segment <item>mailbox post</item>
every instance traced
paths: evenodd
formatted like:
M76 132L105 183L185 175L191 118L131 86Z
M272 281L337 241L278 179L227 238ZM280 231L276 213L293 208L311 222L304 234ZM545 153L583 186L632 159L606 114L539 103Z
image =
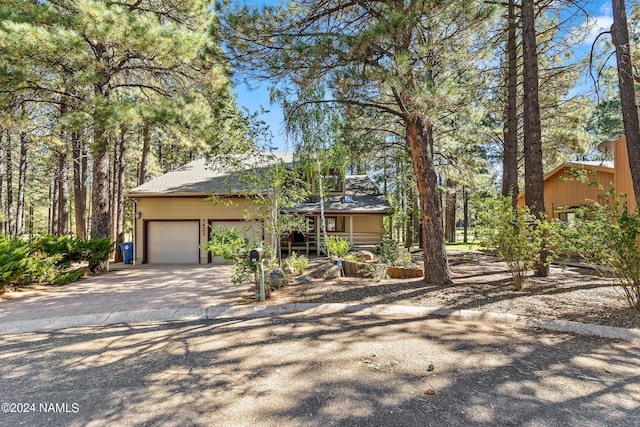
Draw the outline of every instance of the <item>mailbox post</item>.
M264 255L264 251L261 246L257 248L252 250L251 250L249 255L250 261L255 263L257 267L259 279L259 291L260 301L265 301L264 276L263 260Z

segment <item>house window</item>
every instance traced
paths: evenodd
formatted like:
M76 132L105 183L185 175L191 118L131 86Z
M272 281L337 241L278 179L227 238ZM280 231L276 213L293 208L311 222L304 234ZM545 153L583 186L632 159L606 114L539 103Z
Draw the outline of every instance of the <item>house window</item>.
M340 216L338 217L325 217L326 223L326 230L329 232L344 232L345 230L345 218L344 216Z
M559 220L572 226L575 222L575 212L563 212L558 214L558 216Z
M324 188L325 186L325 191L330 192L343 192L343 179L342 175L338 169L334 168L329 169L325 175L322 175L323 183Z

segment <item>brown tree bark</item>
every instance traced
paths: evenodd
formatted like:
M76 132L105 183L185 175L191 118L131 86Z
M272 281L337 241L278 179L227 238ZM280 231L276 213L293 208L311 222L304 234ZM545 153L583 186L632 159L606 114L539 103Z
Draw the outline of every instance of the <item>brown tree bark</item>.
M93 113L93 145L92 149L93 161L92 186L91 209L91 238L110 238L109 187L109 139L105 114L97 106ZM94 84L94 94L97 100L109 101L109 82L110 78L108 65L110 57L107 47L100 43L92 44L96 61L102 70L99 81Z
M145 183L149 174L149 163L151 148L151 131L150 124L145 122L143 128L143 143L141 159L138 177L138 185L141 185Z
M87 236L86 231L86 203L87 191L86 187L87 173L87 157L86 146L79 133L73 132L71 137L73 164L73 178L74 200L75 230L76 237L84 240Z
M4 134L4 130L0 127L0 234L4 234L7 235L8 233L6 229L6 223L3 219L5 210L3 192L3 188L5 173L5 165L4 160L6 155L6 151L5 146L3 142Z
M424 263L425 270L424 281L431 284L440 285L452 283L446 252L441 208L434 162L433 140L432 125L428 119L419 113L415 113L405 118L405 123L417 184L420 201L420 208L422 219L422 232L421 239L423 243Z
M456 225L455 221L456 217L456 192L450 188L447 188L446 198L445 219L445 237L448 242L456 242ZM448 187L452 184L448 180L447 187Z
M541 218L546 213L544 202L544 182L541 133L541 125L539 101L539 83L537 49L535 26L534 0L523 0L521 18L522 22L523 52L524 107L524 144L525 166L525 202L531 212ZM543 264L547 254L543 253L536 267L535 275L545 278L548 274L548 267Z
M98 123L94 129L93 165L92 184L92 193L91 232L91 238L105 238L109 237L110 226L109 205L109 169L108 138L103 123Z
M518 80L517 59L516 21L515 0L509 0L507 24L508 29L507 34L507 94L504 129L504 140L502 186L502 195L505 197L511 197L513 207L517 207L518 189L518 137L517 133L518 125L517 94L517 84Z
M113 193L111 198L112 202L112 241L116 242L115 251L115 262L123 262L123 255L119 245L123 241L124 221L124 192L125 170L125 157L126 153L125 149L126 133L126 128L122 126L120 136L115 142L114 147L114 159L113 170L112 189Z
M58 235L64 235L69 233L69 195L68 168L68 156L67 147L63 146L58 153L58 163L57 167L58 171L57 175L58 187L58 208L57 227Z
M24 234L25 229L25 202L26 180L27 159L28 139L26 132L20 132L20 152L19 165L18 188L16 212L16 235Z
M462 190L463 202L463 242L466 243L468 242L468 227L469 223L468 206L468 194L465 186Z
M613 18L613 24L611 28L612 38L616 54L623 122L633 186L636 201L640 206L640 123L636 98L630 48L627 18L624 0L612 0Z
M6 211L7 223L6 227L7 231L6 234L10 237L15 237L14 217L13 194L13 172L12 149L12 141L10 132L6 129L6 158L5 156L6 168L5 170L6 174Z
M416 214L414 208L416 201L416 196L412 186L408 188L407 213L408 211L406 226L405 247L409 249L413 248L415 235L415 220Z
M59 206L59 179L56 173L53 180L52 187L50 193L51 194L50 221L50 234L55 235L59 235L58 226L59 228L59 216L58 212Z

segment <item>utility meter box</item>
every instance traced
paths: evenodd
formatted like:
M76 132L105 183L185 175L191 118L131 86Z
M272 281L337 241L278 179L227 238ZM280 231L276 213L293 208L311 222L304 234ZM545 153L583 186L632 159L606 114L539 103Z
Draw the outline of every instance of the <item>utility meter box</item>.
M252 250L251 249L249 256L251 262L261 262L263 259L263 255L264 253L263 248L257 248Z

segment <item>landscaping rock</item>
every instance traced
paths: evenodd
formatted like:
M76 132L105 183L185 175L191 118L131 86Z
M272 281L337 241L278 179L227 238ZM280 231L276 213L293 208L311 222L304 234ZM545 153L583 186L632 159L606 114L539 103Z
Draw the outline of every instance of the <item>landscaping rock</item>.
M288 267L283 267L286 274L291 275L295 275L297 274L297 270L294 268L290 266L286 266Z
M323 276L323 278L328 279L332 279L336 278L341 277L341 269L337 265L333 265L328 269L326 270Z
M374 260L375 256L372 252L364 250L360 250L353 255L359 259L371 261Z
M274 288L278 288L287 285L287 277L284 271L279 268L275 268L268 273L268 283Z
M294 281L298 284L303 284L310 283L314 282L314 280L311 276L307 275L297 277Z
M330 269L335 266L334 264L330 263L326 263L321 265L314 270L309 273L309 275L313 278L318 279L324 277L326 271Z

